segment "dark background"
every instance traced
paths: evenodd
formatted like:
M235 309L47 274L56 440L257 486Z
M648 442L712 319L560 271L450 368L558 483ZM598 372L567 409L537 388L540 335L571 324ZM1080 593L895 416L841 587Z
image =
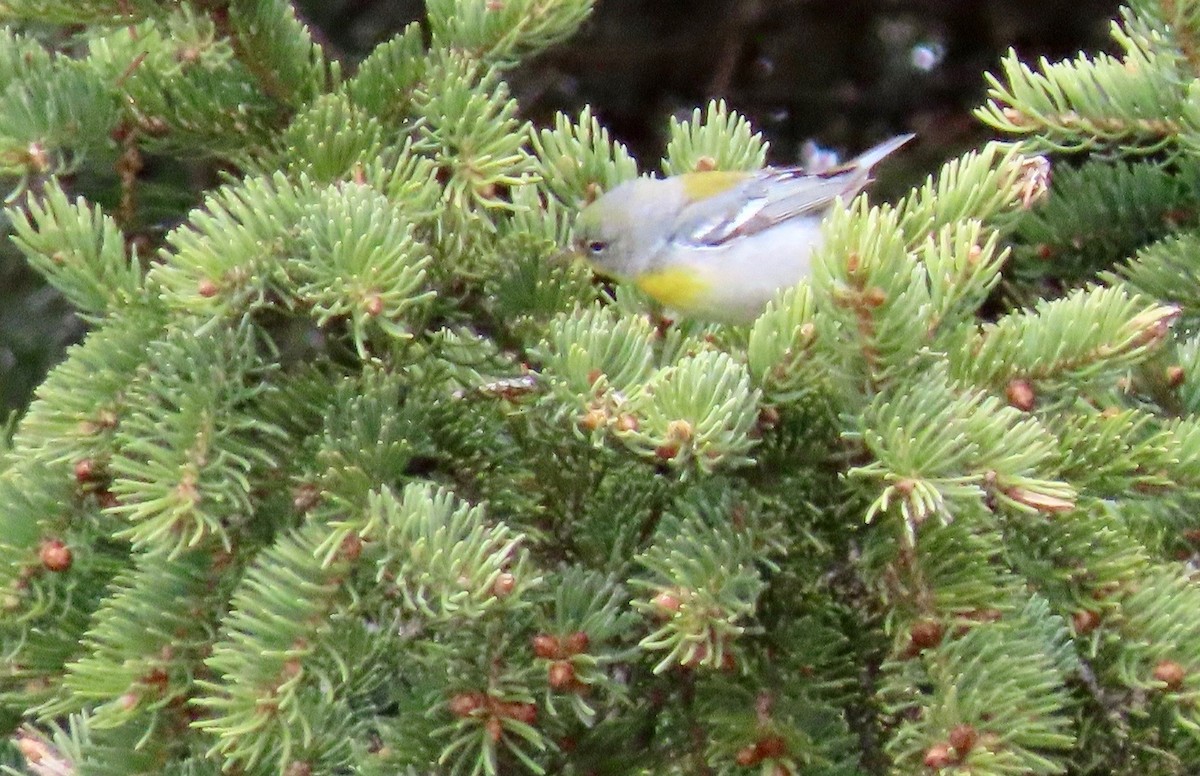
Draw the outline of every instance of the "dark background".
M722 97L770 137L773 163L796 161L801 143L810 137L826 147L857 150L900 131L918 132L927 155L975 145L988 134L969 114L985 98L984 70L995 71L1001 55L1012 47L1027 61L1043 55L1054 60L1111 47L1107 30L1119 4L1108 0L711 0L598 0L594 14L579 35L512 73L509 79L529 118L545 122L558 110L574 113L587 103L646 166L657 161L669 115L689 113L712 97ZM301 1L301 12L339 56L355 60L407 22L423 17L423 3L410 0Z
M970 113L986 96L985 70L995 72L1000 58L1011 46L1027 62L1043 55L1052 60L1113 48L1106 30L1119 5L1111 0L699 0L601 0L580 34L509 73L509 81L528 118L544 125L560 110L575 115L587 103L648 170L656 168L670 115L685 116L712 97L723 97L769 138L773 164L797 162L806 140L843 153L855 152L899 132L916 132L919 139L890 162L880 186L902 187L937 167L944 160L992 136ZM24 404L44 373L85 330L61 299L28 271L7 241L0 248L0 418ZM424 17L424 4L415 0L302 0L297 7L331 55L352 65L407 24Z

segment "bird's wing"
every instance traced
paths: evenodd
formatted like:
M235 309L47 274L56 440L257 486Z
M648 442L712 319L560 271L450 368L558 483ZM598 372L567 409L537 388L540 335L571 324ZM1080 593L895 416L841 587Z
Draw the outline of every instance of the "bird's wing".
M905 135L886 141L847 163L815 174L796 167L763 170L736 181L716 194L696 199L680 213L677 230L672 237L673 242L699 247L719 246L734 238L755 234L787 220L808 216L822 216L838 196L849 199L857 194L870 182L870 168L913 136ZM685 189L707 185L701 180L683 180ZM723 173L693 173L692 176L719 175Z

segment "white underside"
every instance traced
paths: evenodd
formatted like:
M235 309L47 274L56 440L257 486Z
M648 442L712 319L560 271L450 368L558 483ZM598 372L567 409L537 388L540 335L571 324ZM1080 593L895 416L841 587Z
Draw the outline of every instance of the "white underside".
M727 322L746 322L754 319L779 290L794 285L811 274L811 256L820 238L820 220L806 218L780 224L753 236L734 239L727 245L709 248L677 247L654 263L660 266L689 266L708 283L709 290L687 310L681 312Z

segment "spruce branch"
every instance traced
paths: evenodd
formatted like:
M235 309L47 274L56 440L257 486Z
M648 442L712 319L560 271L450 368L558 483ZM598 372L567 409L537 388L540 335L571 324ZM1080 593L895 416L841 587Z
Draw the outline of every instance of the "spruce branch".
M697 512L669 516L659 531L664 538L638 556L637 562L649 573L630 579L629 586L645 591L645 598L634 599L633 607L658 624L638 645L642 650L665 653L653 668L657 674L677 665L692 669L729 669L738 664L738 639L749 630L748 618L764 585L754 562L753 538L745 532L738 532L718 515L708 515Z
M343 90L352 102L388 125L400 124L407 116L411 103L412 90L424 76L429 60L426 56L423 34L419 23L412 22L399 34L377 47L362 62L352 77L345 82Z
M1045 599L1035 598L1015 616L969 628L962 636L948 639L914 659L885 666L886 684L881 692L888 712L900 721L887 748L897 765L913 772L923 767L976 766L998 772L1061 773L1061 766L1051 751L1068 749L1075 742L1065 713L1070 705L1064 683L1076 664L1064 622L1050 613ZM905 709L922 709L919 719L904 720ZM971 668L977 662L990 666L985 675Z
M162 18L118 30L89 41L89 55L83 63L105 75L110 89L119 87L124 108L143 134L146 148L175 154L228 156L246 152L247 147L263 146L273 127L278 124L277 105L261 91L252 74L238 58L232 45L210 17L198 13L190 6L184 6Z
M494 233L496 212L512 211L514 207L506 191L532 182L534 175L532 160L525 143L527 132L517 118L517 106L495 70L461 55L442 53L434 62L414 97L414 108L423 120L418 130L418 143L428 145L438 166L438 178L444 185L435 239L450 254L463 258L469 251L468 235Z
M922 345L929 327L929 289L924 266L912 262L896 210L869 208L864 198L857 199L851 208L834 210L823 227L825 241L814 254L812 282L819 316L815 317L816 335L824 347L834 351L846 370L855 376L847 381L871 392L886 382L893 370L907 363Z
M910 245L919 245L930 235L945 227L966 219L975 219L1000 225L1010 218L1012 212L1038 201L1046 192L1046 161L1040 157L1023 156L1015 147L990 142L982 148L946 162L936 175L929 176L924 184L899 201L895 207L900 214L900 229Z
M1073 284L1093 280L1097 273L1127 258L1148 243L1196 223L1195 205L1200 175L1194 163L1182 157L1169 165L1091 160L1078 167L1065 167L1056 171L1049 197L1018 220L1012 237L1016 242L1010 271L1022 280L1050 277ZM1151 293L1161 299L1170 298Z
M1194 251L1200 244L1200 234L1190 230L1147 244L1126 263L1117 267L1113 273L1114 279L1119 278L1141 293L1177 305L1186 320L1185 328L1191 330L1200 312L1200 277L1195 273Z
M646 317L618 317L607 307L594 306L558 316L551 324L549 338L535 352L543 364L552 386L562 385L564 396L572 398L592 395L613 402L612 410L618 410L633 389L648 379L653 369L654 355L651 345L654 330Z
M905 525L917 525L934 515L953 516L952 502L974 503L986 497L995 498L1020 510L1056 512L1072 508L1075 492L1070 486L1055 479L1038 476L1055 450L1055 441L1038 422L980 391L965 390L953 383L942 369L933 369L936 380L926 380L923 392L912 392L903 387L879 394L865 411L862 430L857 434L877 460L850 470L850 476L876 480L885 485L865 514L868 520L897 503Z
M636 163L622 144L612 141L608 132L592 114L590 108L585 108L573 123L563 114L556 115L554 129L542 129L531 136L531 144L535 155L539 179L538 188L568 207L575 208L624 181L638 176Z
M58 24L94 24L106 26L117 26L129 24L162 14L162 5L154 0L86 0L82 2L72 2L68 0L6 0L3 7L3 15L8 18L33 20Z
M1129 151L1145 153L1159 150L1189 132L1187 79L1181 71L1184 57L1163 44L1164 30L1139 30L1137 25L1113 23L1112 35L1125 52L1121 58L1100 54L1052 64L1042 58L1036 71L1023 63L1012 50L1002 62L1003 80L989 74L989 102L975 112L980 119L1001 131L1028 136L1029 146L1046 150L1076 151L1096 148L1106 144L1120 144Z
M201 661L215 632L217 622L235 575L223 575L227 559L204 553L189 553L172 562L143 556L111 581L109 595L95 615L95 624L82 639L88 651L67 666L63 695L39 710L45 717L88 709L90 723L105 728L169 725L182 726L189 722L182 706L190 697L196 675L205 673Z
M1152 303L1116 286L1076 291L1064 299L1038 302L1032 310L1011 313L992 324L983 325L950 359L954 373L979 384L998 386L1015 379L1057 382L1095 379L1098 375L1123 369L1145 358L1167 338L1171 324L1180 314L1179 307Z
M364 168L380 159L385 154L384 131L380 121L353 104L344 94L329 94L317 98L299 112L274 144L271 152L264 153L259 149L253 149L240 164L248 173L267 175L276 170L285 169L290 179L297 180L302 174L315 182L328 183L347 178L354 174L361 175Z
M136 255L128 255L124 236L112 218L79 197L73 204L56 181L51 181L46 187L40 200L29 203L27 209L10 208L6 211L15 231L14 240L32 264L82 312L96 318L143 300L142 269Z
M768 146L760 133L754 133L748 121L736 113L727 109L724 100L712 100L703 112L697 107L688 121L681 121L673 118L669 126L667 145L662 167L666 175L709 170L734 171L751 171L761 169L765 162Z
M749 464L748 453L755 443L750 435L758 416L759 392L752 388L747 370L723 352L706 351L679 360L675 365L663 368L648 378L629 398L628 411L634 422L629 424L616 423L616 436L640 455L680 468L693 467L704 473L710 473L719 466L737 467Z
M467 52L472 57L503 67L511 67L521 60L563 39L575 31L591 11L595 0L431 0L426 8L435 45Z
M65 57L57 56L48 68L34 68L24 77L9 84L0 95L0 170L7 175L25 178L67 174L77 169L85 155L102 156L111 150L110 132L118 120L118 102L111 88L95 70Z
M820 372L822 363L817 360L816 348L817 328L813 321L815 304L809 283L802 283L783 291L770 303L752 326L747 344L747 365L751 375L764 392L767 401L794 402L825 381Z
M303 176L294 184L280 173L270 178L249 178L219 190L207 197L204 209L192 212L190 220L167 235L163 260L148 273L147 286L157 292L169 307L233 320L264 305L276 295L283 295L276 282L281 259L290 253L295 227L305 209L318 199L318 190Z
M252 468L275 464L255 438L278 435L282 432L250 414L250 402L271 387L267 380L272 370L258 357L259 335L250 324L238 329L220 331L197 337L189 327L175 329L148 349L148 362L135 379L130 412L117 432L116 451L109 463L114 478L109 488L118 501L110 510L130 523L119 535L143 552L153 547L171 558L198 546L230 550L254 512L250 494Z
M65 360L54 369L39 388L37 397L28 410L13 440L13 450L23 455L36 455L44 464L55 466L87 464L87 469L102 471L113 448L113 433L130 408L130 383L135 373L144 363L150 342L161 333L162 320L159 311L149 308L90 332L84 342L69 349Z
M254 76L261 90L275 102L279 110L289 112L327 90L330 84L340 80L338 69L326 62L322 49L312 38L307 28L297 17L293 4L285 0L220 0L203 3L221 34L229 39L239 59Z
M287 261L288 280L296 284L295 294L301 304L311 307L318 326L326 326L332 318L349 318L356 349L366 357L368 336L378 330L393 340L408 338L420 319L421 309L431 301L433 293L423 288L426 267L429 263L428 249L414 237L412 224L406 221L402 212L373 188L350 184L325 189L299 219L296 237L298 244L310 246L307 252Z

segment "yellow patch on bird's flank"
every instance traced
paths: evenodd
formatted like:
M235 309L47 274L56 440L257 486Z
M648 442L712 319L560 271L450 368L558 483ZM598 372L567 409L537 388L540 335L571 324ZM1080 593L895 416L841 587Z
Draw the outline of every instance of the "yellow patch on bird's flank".
M679 176L684 188L685 193L689 199L695 201L719 194L741 183L751 176L751 173L735 171L710 171L706 172L684 173Z
M694 306L695 302L710 288L710 284L700 277L692 270L681 268L671 268L641 274L635 280L636 285L647 294L660 303L670 308L686 310Z

